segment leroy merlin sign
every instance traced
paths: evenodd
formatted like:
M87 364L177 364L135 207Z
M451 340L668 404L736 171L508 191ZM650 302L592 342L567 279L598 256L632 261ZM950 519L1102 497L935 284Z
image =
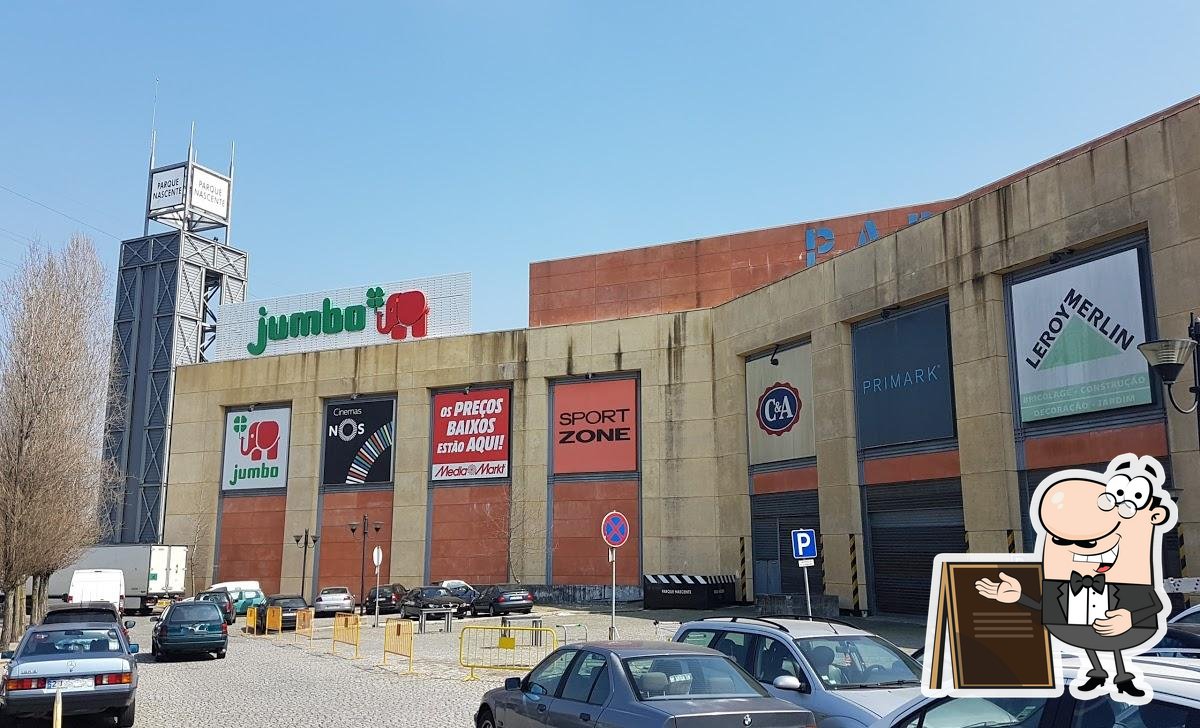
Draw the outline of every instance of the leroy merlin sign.
M1021 419L1026 422L1150 403L1151 393L1147 363L1136 347L1146 340L1140 262L1137 250L1129 250L1013 285L1011 291L1013 325Z
M217 319L216 338L206 358L216 361L360 346L466 333L470 325L470 275L465 273L395 283L364 286L250 302L222 305Z

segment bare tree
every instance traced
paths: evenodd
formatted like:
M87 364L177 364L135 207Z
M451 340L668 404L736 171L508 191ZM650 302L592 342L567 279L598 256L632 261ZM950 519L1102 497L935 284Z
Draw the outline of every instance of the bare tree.
M530 542L538 539L538 551L542 550L541 545L546 536L546 522L544 511L540 512L535 503L517 499L510 488L510 499L507 512L487 506L479 513L482 521L483 531L482 535L488 538L504 539L506 546L506 579L516 583L524 583L524 555Z
M211 526L207 519L198 513L191 522L186 543L187 548L186 567L190 587L189 594L194 596L197 592L196 585L197 574L200 564L205 563L201 557L201 544L205 541Z
M114 470L103 456L102 442L108 399L109 321L104 269L89 239L76 234L59 252L32 246L17 271L0 285L0 372L0 588L7 594L0 643L12 642L22 631L25 613L23 594L26 579L34 577L35 615L45 609L46 583L49 574L76 561L102 534L108 509L116 494Z

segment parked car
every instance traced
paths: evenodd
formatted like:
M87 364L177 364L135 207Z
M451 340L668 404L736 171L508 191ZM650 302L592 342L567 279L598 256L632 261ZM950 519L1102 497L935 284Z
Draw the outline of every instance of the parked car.
M42 625L88 622L97 623L112 623L120 628L127 642L129 638L128 630L136 626L135 620L126 620L122 623L119 612L115 606L108 602L85 602L77 604L68 604L49 608L42 621Z
M315 613L319 616L330 613L345 612L354 612L356 605L356 601L348 587L340 586L323 588L314 601L313 606Z
M528 614L532 611L534 604L534 598L531 592L527 589L518 585L491 585L480 588L469 601L469 608L472 615L486 614L493 616L515 612Z
M261 607L266 602L266 597L262 591L258 589L243 589L239 590L228 590L234 600L234 607L235 615L245 615L250 607Z
M229 591L208 591L199 593L195 596L194 601L207 601L216 603L219 607L227 624L234 624L236 617L235 603L232 595Z
M247 580L249 581L234 581L214 583L205 591L228 591L233 592L246 590L251 591L262 591L259 581Z
M1168 624L1200 624L1200 604L1183 610L1169 619Z
M1185 622L1169 623L1165 632L1159 642L1145 651L1143 655L1167 658L1195 658L1200 657L1200 624Z
M734 726L811 728L815 725L813 713L771 696L735 663L715 650L687 644L654 641L576 643L555 650L524 678L508 677L503 687L487 691L475 716L475 728L497 728L501 726L543 725L558 728L594 725L636 728L706 726Z
M374 612L377 602L380 614L393 613L400 609L400 604L408 590L404 585L396 583L371 588L365 603L365 609L369 612Z
M273 606L281 606L281 627L285 630L290 629L294 630L296 625L296 615L299 610L305 609L309 606L303 597L296 595L272 595L267 598L263 608L259 609L257 613L257 620L253 626L255 633L260 634L266 633L266 611Z
M221 660L225 657L228 644L228 624L218 603L204 600L175 603L167 608L161 616L150 617L155 624L152 633L152 654L158 660L177 655L211 653Z
M775 618L736 617L716 617L681 624L674 637L674 641L714 648L729 656L764 686L771 695L812 711L817 717L819 726L868 725L920 693L921 666L899 648L878 636L834 619L785 617ZM790 678L781 686L779 677Z
M124 573L119 569L81 569L73 572L66 601L70 603L93 602L100 601L112 603L122 614L125 602L125 588Z
M480 592L476 588L464 583L457 586L446 586L453 596L458 597L468 603L472 602Z
M443 587L430 585L411 589L406 593L401 601L400 614L405 617L418 617L421 609L444 607L454 607L456 616L465 616L469 607L465 601L452 595L449 590Z
M118 726L127 727L135 723L137 676L136 654L139 646L127 642L122 631L110 622L86 622L82 623L41 625L27 629L14 652L0 652L0 659L10 659L5 678L0 684L0 717L48 717L53 709L56 691L62 690L62 711L64 716L89 715L115 718Z
M1114 701L1106 696L1080 701L1065 690L1061 697L945 698L928 698L918 695L875 723L871 728L956 728L962 726L1002 726L1014 728L1050 728L1061 726L1083 728L1119 726L1126 728L1183 728L1200 725L1200 688L1195 679L1196 667L1167 660L1141 657L1134 659L1153 689L1153 700L1143 706ZM1075 657L1064 657L1064 674L1069 682L1079 663Z

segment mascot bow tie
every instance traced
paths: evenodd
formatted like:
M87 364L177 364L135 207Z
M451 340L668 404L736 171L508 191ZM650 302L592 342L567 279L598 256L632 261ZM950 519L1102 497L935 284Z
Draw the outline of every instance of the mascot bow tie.
M1073 595L1078 595L1083 589L1090 588L1097 594L1101 593L1105 587L1105 577L1103 574L1094 576L1085 576L1081 575L1077 572L1072 572L1069 583L1071 591Z

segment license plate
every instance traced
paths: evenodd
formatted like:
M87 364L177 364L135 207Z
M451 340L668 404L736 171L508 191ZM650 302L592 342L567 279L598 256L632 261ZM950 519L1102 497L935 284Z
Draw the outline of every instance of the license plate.
M84 690L89 690L94 689L95 683L93 678L64 678L60 679L51 679L47 680L47 688L51 690L61 690L65 691Z

